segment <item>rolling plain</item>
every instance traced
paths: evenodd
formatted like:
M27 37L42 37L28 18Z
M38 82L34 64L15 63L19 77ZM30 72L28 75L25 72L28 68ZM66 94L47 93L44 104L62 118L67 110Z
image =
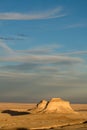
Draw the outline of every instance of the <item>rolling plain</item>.
M62 113L31 113L28 111L36 106L36 104L30 103L32 104L26 103L0 103L0 130L28 130L35 129L39 130L44 129L42 130L46 129L61 130L87 130L87 104L71 104L71 106L76 113L73 114L73 113L62 114Z

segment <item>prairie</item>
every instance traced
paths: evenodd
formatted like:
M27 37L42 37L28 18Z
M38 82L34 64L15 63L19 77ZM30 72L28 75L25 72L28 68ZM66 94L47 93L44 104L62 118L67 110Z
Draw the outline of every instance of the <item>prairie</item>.
M71 107L77 112L76 114L68 113L70 114L52 113L44 114L46 113L31 114L29 113L29 109L34 108L36 104L16 103L0 103L0 129L3 130L21 130L40 129L46 129L63 130L75 130L79 129L83 130L87 130L87 104L71 104Z

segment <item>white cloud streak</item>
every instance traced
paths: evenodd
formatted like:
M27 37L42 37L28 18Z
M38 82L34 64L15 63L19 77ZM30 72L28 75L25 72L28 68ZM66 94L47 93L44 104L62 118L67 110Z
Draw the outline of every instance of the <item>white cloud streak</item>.
M4 42L0 41L0 48L4 50L9 53L13 54L14 52L11 48L7 46Z
M76 58L72 57L64 56L50 55L27 55L29 56L25 55L27 56L22 56L8 57L4 57L2 58L1 56L0 61L3 61L7 62L5 61L14 62L27 62L31 63L29 62L36 63L63 63L67 64L72 63L70 64L77 63L82 63L83 61L81 58L75 57Z
M65 29L69 29L78 28L87 27L87 24L80 23L76 23L76 24L67 25L63 28Z
M71 51L73 52L69 52L58 54L61 55L83 55L87 54L87 51Z
M19 76L19 80L21 78L30 78L34 76L38 76L38 74L34 73L28 73L30 74L26 73L20 73L18 72L19 73L15 72L4 71L6 72L2 71L4 72L0 71L0 79L1 77L6 78L4 77L13 78L18 78Z
M62 7L57 7L59 8L56 8L52 10L45 11L41 13L40 12L34 13L30 14L32 13L25 13L27 14L17 12L17 13L11 12L7 13L9 12L4 13L0 13L0 20L34 20L45 19L49 19L62 17L66 16L66 14L61 12L63 11Z
M9 80L13 79L12 82L18 81L20 80L22 82L29 82L27 83L32 84L37 85L35 86L37 89L37 86L44 86L47 87L45 86L54 87L52 86L59 87L68 87L72 88L71 87L73 88L75 86L80 87L85 86L86 88L87 84L87 79L86 81L87 77L87 74L84 74L84 73L77 76L77 79L75 74L73 75L68 73L68 70L65 75L61 73L62 74L58 73L56 76L56 74L52 74L51 76L50 72L47 76L47 74L43 75L41 72L41 74L35 73L27 73L29 74L25 73L19 73L15 72L17 73L11 72L0 72L0 80L4 79L5 80ZM33 81L34 79L34 83Z
M12 62L16 63L14 62L25 63L32 63L36 64L34 63L41 64L50 64L54 63L59 64L69 64L67 65L72 64L83 63L83 59L82 59L78 57L67 56L61 55L54 54L56 55L49 54L51 55L47 54L48 55L44 54L45 55L41 54L28 54L20 53L20 51L18 52L15 51L6 45L5 43L1 42L0 43L0 47L6 51L7 52L11 54L11 55L6 56L2 57L0 57L0 61L3 62ZM51 49L53 48L50 48L47 50ZM37 48L36 51L38 51Z
M5 52L9 53L10 55L2 57L0 57L0 61L3 62L12 62L27 63L35 63L33 64L37 63L40 64L44 64L48 63L46 64L50 63L49 64L53 63L60 64L72 64L83 63L83 59L82 59L78 57L67 56L61 55L54 54L56 55L49 54L51 55L47 54L48 55L44 54L45 55L41 54L26 54L26 49L25 52L24 50L25 54L20 51L15 51L5 44L6 43L0 42L0 47L5 50ZM53 47L52 47L48 48L47 47L48 53L51 48L52 51ZM76 53L74 54L82 53L80 52L72 52L71 54ZM35 49L37 50L33 50L31 51L36 51L36 52L39 50ZM43 54L43 50L42 48L42 52Z
M36 47L31 49L23 50L16 50L17 53L21 53L24 54L22 53L29 54L46 54L51 53L55 51L55 49L57 49L61 48L61 45L58 45L53 43L53 45L47 46L37 47L39 48Z

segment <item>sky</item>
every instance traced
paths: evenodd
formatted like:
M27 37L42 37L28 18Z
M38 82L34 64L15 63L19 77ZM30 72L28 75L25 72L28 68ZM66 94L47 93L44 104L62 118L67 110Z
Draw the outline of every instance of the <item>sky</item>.
M0 0L0 102L37 102L43 99L47 100L53 97L59 97L65 99L63 100L68 100L72 103L87 103L87 1L85 0Z

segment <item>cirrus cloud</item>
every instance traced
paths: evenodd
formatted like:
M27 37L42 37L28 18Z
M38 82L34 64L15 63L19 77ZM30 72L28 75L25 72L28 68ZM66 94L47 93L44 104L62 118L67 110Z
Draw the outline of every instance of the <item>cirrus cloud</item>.
M63 63L67 64L72 63L70 64L75 63L82 63L83 61L83 59L76 57L63 56L53 55L27 55L25 56L18 56L10 57L12 56L8 57L0 57L0 61L7 62L5 61L14 62L31 62L34 63L32 62L37 63Z
M3 20L32 20L47 19L58 18L66 16L66 14L65 13L61 13L63 12L63 8L61 7L57 7L57 8L42 12L32 13L33 14L29 13L23 13L15 12L17 13L13 12L10 12L0 13L0 19Z

